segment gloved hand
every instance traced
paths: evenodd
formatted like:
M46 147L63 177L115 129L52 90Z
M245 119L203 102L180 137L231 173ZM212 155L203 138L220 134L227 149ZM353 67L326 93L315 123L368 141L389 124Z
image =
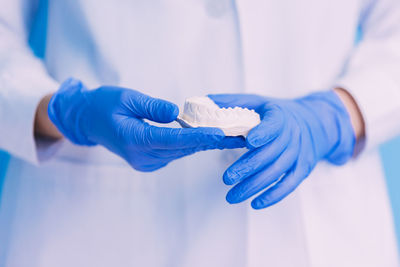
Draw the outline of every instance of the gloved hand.
M68 79L61 85L59 90L52 96L48 108L49 117L63 135L76 144L89 146L99 144L122 157L134 168L141 171L153 171L166 165L171 161L194 153L198 151L212 149L235 148L245 146L244 140L239 138L226 138L222 130L215 128L196 128L190 129L155 127L143 121L145 119L161 123L168 123L175 120L179 112L178 108L175 104L159 99L153 98L133 90L117 87L104 86L94 90L88 90L79 80Z
M227 185L235 185L227 194L227 201L231 203L239 203L264 190L265 191L251 201L252 207L256 209L265 208L274 204L281 200L294 190L310 173L319 161L326 160L337 165L344 164L352 155L355 143L355 136L349 116L345 107L334 91L330 91L311 94L303 98L289 100L268 98L255 95L208 95L212 100L221 107L231 107L238 106L253 109L260 114L261 123L250 131L246 139L247 147L251 149L225 171L223 179Z

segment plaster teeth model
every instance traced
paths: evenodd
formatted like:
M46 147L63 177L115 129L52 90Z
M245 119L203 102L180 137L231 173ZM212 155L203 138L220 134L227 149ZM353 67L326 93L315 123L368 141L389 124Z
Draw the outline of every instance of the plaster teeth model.
M182 127L216 127L222 129L226 136L246 136L251 129L260 123L260 115L253 110L245 108L237 107L221 108L208 97L194 97L186 99L183 111L178 117L177 121L181 124Z

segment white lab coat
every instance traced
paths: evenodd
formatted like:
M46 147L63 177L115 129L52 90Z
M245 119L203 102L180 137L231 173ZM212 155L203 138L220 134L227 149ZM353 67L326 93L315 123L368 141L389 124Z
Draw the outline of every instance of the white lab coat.
M36 1L20 0L0 0L0 147L13 155L2 188L0 203L0 267L141 266L227 266L231 267L242 266L335 266L398 266L398 258L391 211L376 145L400 132L400 2L396 0L303 0L299 1L245 0L200 0L130 1L70 0L49 1L46 57L43 63L34 58L27 45L27 32L32 22ZM228 188L221 181L222 172L244 151L207 151L176 161L154 173L141 173L132 169L121 159L99 146L90 148L74 146L67 141L52 143L33 139L33 119L37 104L44 95L57 89L59 83L71 76L79 78L91 88L105 84L124 86L180 104L189 96L223 92L246 92L278 97L292 97L341 85L351 92L359 104L366 121L368 141L364 153L341 168L321 163L307 180L284 201L267 209L256 211L251 209L248 202L229 206L224 198ZM363 41L355 48L354 41L358 24L365 32Z

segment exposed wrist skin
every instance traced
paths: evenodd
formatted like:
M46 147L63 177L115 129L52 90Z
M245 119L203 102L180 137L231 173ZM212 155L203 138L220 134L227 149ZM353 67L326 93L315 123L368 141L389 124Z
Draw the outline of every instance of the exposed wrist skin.
M341 88L335 88L334 91L339 97L345 106L350 116L351 122L353 127L357 142L354 153L356 157L363 148L365 144L366 135L365 128L365 122L359 107L352 95L345 89Z
M42 98L37 108L35 117L34 128L35 135L53 139L59 139L63 138L63 136L58 130L55 126L50 120L48 116L47 110L49 102L53 94L49 94Z

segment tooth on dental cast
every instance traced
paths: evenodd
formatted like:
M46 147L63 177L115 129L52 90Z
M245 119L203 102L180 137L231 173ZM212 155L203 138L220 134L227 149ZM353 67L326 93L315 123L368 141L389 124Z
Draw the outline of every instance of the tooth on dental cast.
M184 127L216 127L222 129L226 136L246 136L251 129L260 123L260 115L253 110L250 110L246 108L237 107L219 108L209 97L194 97L186 99L183 110L178 117L177 121Z

